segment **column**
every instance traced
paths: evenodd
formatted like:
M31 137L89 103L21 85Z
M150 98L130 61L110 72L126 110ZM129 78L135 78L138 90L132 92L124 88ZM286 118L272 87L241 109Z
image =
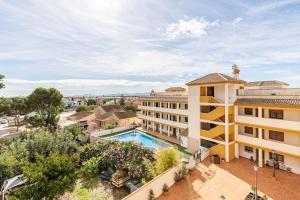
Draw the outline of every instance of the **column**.
M228 84L225 84L225 96L224 94L225 98L225 161L228 162L229 162L229 104L228 106L229 102L229 96L228 91L229 89Z
M258 110L258 117L261 118L262 118L262 107L259 107Z
M263 149L259 148L258 155L258 163L259 167L262 167L263 165L263 159L262 150ZM259 140L262 140L262 128L259 128L258 131L258 136ZM261 117L261 115L258 116ZM261 111L261 106L260 109ZM261 113L263 112L258 112Z
M263 158L262 149L259 149L258 154L259 154L258 157L258 163L259 167L263 167Z
M177 101L176 105L176 109L179 110L179 103Z
M159 129L161 130L159 131L161 135L162 133L162 125L161 123Z
M239 144L237 143L235 143L235 158L237 158L238 160L239 156Z
M170 126L167 126L168 134L169 137L170 135Z

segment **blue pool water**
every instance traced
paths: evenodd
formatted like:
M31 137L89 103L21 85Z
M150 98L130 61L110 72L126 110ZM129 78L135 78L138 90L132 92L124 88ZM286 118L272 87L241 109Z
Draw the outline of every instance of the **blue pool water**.
M146 147L156 149L154 150L159 151L172 147L173 145L164 141L153 137L138 131L132 131L124 133L108 137L106 138L109 139L113 139L126 142L127 141L132 141L140 143L142 143L142 145Z

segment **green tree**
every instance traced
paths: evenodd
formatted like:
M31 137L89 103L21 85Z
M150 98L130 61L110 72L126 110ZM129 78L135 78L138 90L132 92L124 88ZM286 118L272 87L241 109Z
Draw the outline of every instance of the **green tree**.
M59 114L61 110L61 106L63 105L62 99L63 95L57 90L53 88L48 89L44 88L38 88L33 91L33 93L28 96L28 100L27 102L31 111L36 112L36 115L27 119L29 123L30 124L34 127L44 127L53 132L54 131L56 130L58 121L59 121Z
M88 98L87 103L88 106L95 105L96 105L96 99L89 99Z
M23 170L24 176L27 181L25 186L18 191L16 196L21 199L32 199L37 200L45 198L51 200L65 193L65 191L73 189L77 178L76 174L76 170L75 166L77 165L78 158L76 155L72 156L65 154L61 154L51 153L49 157L45 157L41 155L37 156L37 163L28 163L24 166Z
M172 167L178 164L179 160L179 152L176 148L172 147L172 148L162 151L157 154L157 160L156 165L157 173L160 174Z
M28 111L28 107L26 103L26 99L21 97L16 97L8 99L8 106L5 112L4 113L14 117L15 124L17 128L17 132L19 130L20 122L20 115L22 114L26 114Z
M137 111L137 107L136 107L132 105L126 105L125 108L127 111L131 111L136 112Z
M123 95L121 95L120 102L119 102L121 106L124 106L125 104L125 99Z
M5 86L3 82L3 80L5 77L5 76L0 74L0 89L4 88Z
M94 110L96 107L95 105L92 105L88 106L79 106L76 108L76 112L81 112Z

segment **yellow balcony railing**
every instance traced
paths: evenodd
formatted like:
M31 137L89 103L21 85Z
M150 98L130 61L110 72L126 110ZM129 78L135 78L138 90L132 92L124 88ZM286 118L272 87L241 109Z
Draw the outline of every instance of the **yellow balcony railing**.
M218 100L211 96L200 96L200 99L199 99L201 103L220 103Z
M225 126L221 125L217 126L216 127L209 130L205 130L201 129L200 135L204 137L211 138L212 138L212 139L221 135L225 133Z

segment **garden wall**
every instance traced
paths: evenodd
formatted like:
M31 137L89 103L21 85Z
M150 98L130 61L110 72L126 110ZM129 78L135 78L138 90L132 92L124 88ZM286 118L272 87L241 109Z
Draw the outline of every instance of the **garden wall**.
M148 200L149 198L149 193L152 188L156 198L162 194L163 193L162 189L164 184L166 184L170 187L175 183L174 179L175 173L179 171L181 169L182 165L183 164L180 164L168 170L162 174L158 176L140 188L127 196L121 200Z

